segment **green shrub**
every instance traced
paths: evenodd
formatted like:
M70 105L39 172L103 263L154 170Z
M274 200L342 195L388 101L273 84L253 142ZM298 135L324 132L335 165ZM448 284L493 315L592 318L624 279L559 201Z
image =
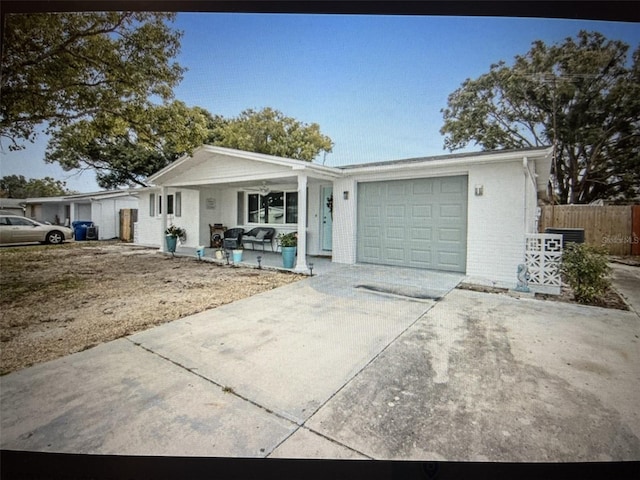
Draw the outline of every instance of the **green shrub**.
M576 299L579 303L596 304L603 302L605 294L611 285L609 277L610 269L607 263L606 252L603 248L584 244L568 243L563 253L562 260L561 272L565 280L573 290Z

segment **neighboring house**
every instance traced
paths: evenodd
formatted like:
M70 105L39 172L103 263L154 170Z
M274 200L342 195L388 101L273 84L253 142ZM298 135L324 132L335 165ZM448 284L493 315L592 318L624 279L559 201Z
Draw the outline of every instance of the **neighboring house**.
M8 214L12 214L21 216L25 216L26 204L26 199L0 198L0 211Z
M278 233L297 231L299 239L296 271L307 271L305 255L331 255L333 263L368 263L453 271L511 286L515 282L517 266L524 261L525 234L537 232L537 192L545 190L549 178L551 148L458 154L338 167L328 167L308 162L204 145L147 179L153 187L140 192L137 243L157 246L164 250L164 229L171 223L186 228L186 246L209 245L209 225L216 223L248 229L260 225L275 227Z
M119 236L119 221L121 209L137 209L139 190L129 189L127 190L116 190L51 197L30 198L26 200L26 216L30 217L39 221L55 224L71 225L75 220L92 221L98 228L98 239L113 239Z

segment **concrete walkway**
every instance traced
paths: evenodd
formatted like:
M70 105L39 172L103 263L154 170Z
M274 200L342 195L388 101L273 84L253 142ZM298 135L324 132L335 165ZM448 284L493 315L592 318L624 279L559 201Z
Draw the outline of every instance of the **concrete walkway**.
M629 306L631 310L640 316L640 266L629 265L620 263L611 263L612 273L611 277L613 286L623 298Z
M635 313L451 289L461 279L460 275L370 266L341 266L327 273L82 352L0 378L3 449L138 455L337 458L534 462L640 460L640 413L636 405L640 386L640 323Z

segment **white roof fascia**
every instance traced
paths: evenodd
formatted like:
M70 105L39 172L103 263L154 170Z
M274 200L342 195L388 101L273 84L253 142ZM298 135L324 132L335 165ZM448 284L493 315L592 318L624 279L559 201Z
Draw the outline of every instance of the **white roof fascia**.
M137 196L142 189L113 190L85 193L65 195L66 196L40 197L26 198L26 203L45 203L68 202L87 200L89 201L104 198L109 198L125 196Z
M553 150L549 147L538 149L519 152L515 150L507 152L498 152L491 154L482 154L472 153L467 156L462 156L454 158L447 158L439 159L435 157L428 158L423 161L418 160L405 163L401 161L391 161L387 164L378 164L371 166L364 164L362 166L347 168L343 170L346 175L388 172L407 170L453 166L459 167L464 165L477 164L506 163L516 161L522 161L523 156L533 160L547 157Z
M148 182L157 186L157 180L166 175L179 166L193 158L198 153L204 151L214 154L222 155L287 167L293 170L309 170L311 175L320 176L325 176L322 178L336 178L343 175L341 169L314 164L310 162L245 151L209 145L204 145L194 150L191 156L185 155L172 163L163 169L148 177ZM266 177L256 175L254 179L259 180ZM165 183L164 186L171 186L171 183ZM202 180L195 184L203 184Z

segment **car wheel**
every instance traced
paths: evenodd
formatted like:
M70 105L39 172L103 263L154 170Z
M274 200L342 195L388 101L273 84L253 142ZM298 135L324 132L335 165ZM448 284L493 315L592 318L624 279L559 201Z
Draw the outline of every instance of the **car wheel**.
M46 239L47 243L52 244L61 244L64 240L64 236L61 232L57 231L52 231L47 234Z

